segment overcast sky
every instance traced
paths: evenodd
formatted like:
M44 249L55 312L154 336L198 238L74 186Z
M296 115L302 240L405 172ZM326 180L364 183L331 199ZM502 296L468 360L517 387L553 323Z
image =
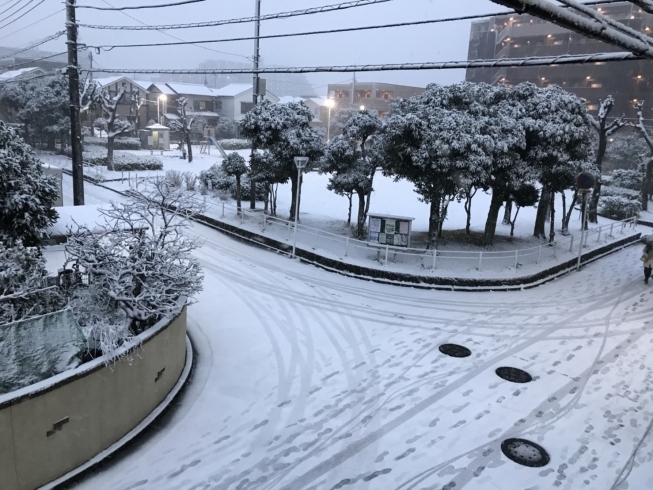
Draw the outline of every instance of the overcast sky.
M443 24L407 27L348 33L261 40L261 56L266 64L297 66L369 64L460 60L466 59L469 36L470 20ZM440 18L503 11L502 7L488 0L394 0L387 3L288 19L261 22L261 35ZM195 46L160 47L132 49L118 49L95 56L96 63L104 68L193 68L206 59L220 59L247 62L253 51L253 41L207 44L205 49ZM168 8L123 11L142 22L149 24L169 24L245 17L254 15L255 0L207 0L200 3ZM61 0L48 0L18 21L0 29L0 45L21 47L65 28L65 14ZM463 80L463 70L358 73L357 80L378 81L421 86L434 82L445 84ZM159 42L176 41L164 33L153 31L106 31L81 29L80 40L88 45ZM254 23L168 31L171 35L187 40L215 39L254 34ZM78 21L84 23L122 25L139 25L137 21L119 12L78 9ZM262 0L262 14L340 3L340 0ZM320 85L351 79L351 74L312 74L308 79L320 93L327 90ZM166 3L170 0L106 0L114 6L127 6ZM63 38L42 46L46 51L65 51ZM79 5L109 6L104 0L77 0ZM10 34L42 18L46 19L15 34ZM212 49L232 54L217 53Z

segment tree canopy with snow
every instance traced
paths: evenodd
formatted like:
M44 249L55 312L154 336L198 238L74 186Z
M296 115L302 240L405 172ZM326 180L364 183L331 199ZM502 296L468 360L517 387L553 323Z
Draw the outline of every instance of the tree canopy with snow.
M114 142L116 137L129 132L133 130L133 126L129 121L118 116L118 107L127 93L126 85L124 83L114 95L107 89L102 90L99 97L100 102L103 112L106 116L106 126L101 128L107 132L107 157L106 162L108 170L113 170L113 162Z
M180 132L182 140L181 143L186 145L188 154L188 162L191 163L193 159L192 150L191 136L193 129L195 117L189 117L187 114L186 107L189 100L185 97L181 97L177 100L179 119L170 120L170 127L172 131Z
M29 145L10 128L4 122L0 121L0 199L0 241L7 243L21 241L27 246L38 246L47 235L47 228L56 221L57 214L53 207L58 197L57 185L54 178L43 174L41 163L36 157Z
M286 104L274 104L268 100L264 100L247 113L240 123L241 133L244 137L250 139L256 148L268 151L270 156L265 162L276 167L272 173L279 179L279 183L286 183L290 178L292 185L292 202L290 210L290 217L294 219L296 197L301 185L297 178L297 170L294 163L294 156L307 156L311 163L315 164L325 151L321 133L309 126L313 118L313 112L302 102L293 102Z
M231 152L224 159L222 165L223 170L227 175L234 176L236 180L236 198L238 211L240 212L241 208L241 177L249 170L244 157L235 152Z

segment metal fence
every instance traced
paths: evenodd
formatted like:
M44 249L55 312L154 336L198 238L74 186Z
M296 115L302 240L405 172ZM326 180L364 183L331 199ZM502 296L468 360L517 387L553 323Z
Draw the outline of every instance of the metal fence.
M228 221L236 221L246 228L252 228L263 235L293 244L300 248L315 250L324 255L348 261L363 260L371 260L385 266L401 265L402 269L461 270L511 269L518 271L520 267L561 260L568 260L578 255L581 238L581 231L568 235L557 235L555 241L525 248L497 251L483 249L471 251L444 249L422 249L373 244L301 224L297 225L296 240L294 229L294 222L243 208L240 213L234 205L223 202L211 206L213 216ZM637 226L637 216L625 220L591 228L584 233L582 248L589 248L618 239L630 231L635 231Z

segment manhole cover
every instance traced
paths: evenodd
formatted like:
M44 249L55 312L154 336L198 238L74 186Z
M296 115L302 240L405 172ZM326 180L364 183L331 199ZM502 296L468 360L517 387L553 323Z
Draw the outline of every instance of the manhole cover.
M529 467L541 467L545 466L550 462L550 458L547 452L542 447L535 443L524 439L511 438L502 442L501 449L504 455L514 462Z
M440 352L444 354L452 357L461 358L468 357L471 355L471 351L467 348L463 346L455 344L444 344L439 346Z
M503 379L511 382L518 383L527 383L532 381L532 376L527 372L517 368L509 367L500 367L496 369L496 374Z

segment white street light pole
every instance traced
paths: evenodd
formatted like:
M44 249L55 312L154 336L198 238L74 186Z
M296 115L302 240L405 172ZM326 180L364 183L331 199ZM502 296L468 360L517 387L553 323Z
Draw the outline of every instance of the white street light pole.
M327 134L327 143L331 142L330 141L330 124L331 110L335 103L333 99L329 98L328 98L326 102L326 104L328 108L328 113Z
M295 258L296 246L297 230L298 220L299 198L300 191L302 170L305 168L309 160L310 159L307 157L298 156L293 158L298 171L298 176L296 190L295 208L294 225L294 232L292 253L292 257Z
M158 98L157 99L157 110L158 122L161 126L162 124L162 120L159 109L159 101L161 101L163 105L163 112L165 113L166 109L166 105L167 97L165 94L160 94Z
M585 228L587 217L587 197L590 191L588 190L581 190L582 196L582 210L583 208L581 227L581 233L579 247L579 251L577 261L577 271L580 270L581 262L582 251L586 232Z

